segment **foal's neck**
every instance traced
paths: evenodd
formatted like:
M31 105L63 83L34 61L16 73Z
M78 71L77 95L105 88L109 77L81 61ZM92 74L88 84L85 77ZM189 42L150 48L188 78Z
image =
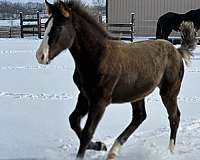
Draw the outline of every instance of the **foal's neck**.
M72 46L70 49L70 51L75 60L76 65L77 64L92 65L92 66L97 65L98 62L100 58L104 52L106 45L106 39L108 39L107 34L108 33L104 32L103 31L98 24L93 23L92 24L90 20L85 19L85 17L81 17L81 16L76 14L73 18L74 19L73 23L76 31L76 37Z

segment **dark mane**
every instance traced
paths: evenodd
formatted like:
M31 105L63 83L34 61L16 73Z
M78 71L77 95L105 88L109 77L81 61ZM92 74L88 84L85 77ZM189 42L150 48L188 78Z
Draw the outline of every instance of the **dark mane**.
M112 39L119 39L117 38L116 38L110 35L102 25L100 24L86 11L84 7L85 5L82 3L77 1L71 0L65 0L64 3L66 7L67 8L71 8L73 12L74 11L80 16L83 18L89 23L97 29L101 34L102 35L107 38ZM54 5L55 7L59 7L59 2L55 2Z

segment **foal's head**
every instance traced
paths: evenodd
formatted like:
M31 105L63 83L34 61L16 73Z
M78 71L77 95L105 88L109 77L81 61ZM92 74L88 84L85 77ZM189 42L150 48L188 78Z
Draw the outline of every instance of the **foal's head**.
M64 2L60 1L52 5L45 0L46 4L48 10L49 18L45 25L46 27L43 40L38 50L37 51L36 56L39 63L43 64L47 64L55 57L66 48L70 48L72 45L76 34L72 22L72 14L71 9L68 4L67 6Z

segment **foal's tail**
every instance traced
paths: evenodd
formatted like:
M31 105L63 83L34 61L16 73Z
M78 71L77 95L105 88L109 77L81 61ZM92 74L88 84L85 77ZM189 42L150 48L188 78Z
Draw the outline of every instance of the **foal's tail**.
M178 51L181 53L182 57L184 60L187 66L191 60L192 54L192 52L191 51L195 49L197 44L197 38L196 40L197 33L196 28L195 30L193 22L189 22L183 21L181 24L179 29L181 34L181 38L182 40L180 48L178 48Z

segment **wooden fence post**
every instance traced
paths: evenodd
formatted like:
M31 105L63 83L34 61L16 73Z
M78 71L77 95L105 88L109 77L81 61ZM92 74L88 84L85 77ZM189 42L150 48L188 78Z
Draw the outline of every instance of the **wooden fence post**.
M21 11L20 13L20 25L21 29L20 27L21 34L21 38L24 38L23 29L23 16Z
M12 38L12 30L10 25L9 30L9 38Z
M131 13L131 41L133 42L134 37L134 33L135 19L135 13Z
M38 33L38 38L42 39L41 38L41 20L39 11L37 11L37 19Z

